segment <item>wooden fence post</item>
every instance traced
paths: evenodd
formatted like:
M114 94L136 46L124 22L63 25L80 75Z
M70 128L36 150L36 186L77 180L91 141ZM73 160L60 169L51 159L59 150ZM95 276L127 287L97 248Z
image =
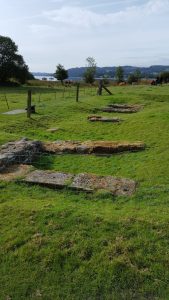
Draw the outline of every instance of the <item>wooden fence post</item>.
M76 96L76 102L78 102L79 98L79 91L80 83L77 83Z
M102 95L102 93L103 83L101 79L99 82L98 92L97 90L97 95Z
M106 90L109 95L112 95L111 91L104 85L101 86Z
M5 100L9 111L9 106L8 101L6 95L7 94L4 94Z
M32 91L30 90L28 90L27 105L27 117L30 118L31 116L31 105L32 95Z

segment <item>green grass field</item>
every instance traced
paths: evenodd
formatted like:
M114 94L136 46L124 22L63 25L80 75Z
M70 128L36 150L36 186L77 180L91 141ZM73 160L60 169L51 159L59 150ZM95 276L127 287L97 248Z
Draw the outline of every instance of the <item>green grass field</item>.
M131 197L113 197L109 194L102 191L89 194L67 190L56 190L14 182L8 183L0 181L0 299L5 300L37 299L50 300L65 299L78 300L92 300L169 299L169 137L169 85L157 87L141 86L111 87L112 97L105 93L102 97L94 96L95 90L81 90L79 103L75 102L75 88L67 89L63 97L63 88L33 88L33 102L36 106L37 114L33 115L31 119L27 119L25 115L1 115L8 110L4 96L6 94L10 109L26 108L26 87L18 89L10 88L0 89L0 145L24 137L46 141L63 140L116 140L141 141L145 142L147 146L145 151L115 155L110 157L74 155L42 156L34 163L37 168L77 173L86 172L102 175L110 175L135 179L138 183L137 193ZM140 112L133 114L101 114L121 117L124 121L120 124L102 123L91 123L87 120L87 116L93 114L94 110L113 102L118 103L136 103L145 106ZM60 127L55 133L48 133L47 128Z

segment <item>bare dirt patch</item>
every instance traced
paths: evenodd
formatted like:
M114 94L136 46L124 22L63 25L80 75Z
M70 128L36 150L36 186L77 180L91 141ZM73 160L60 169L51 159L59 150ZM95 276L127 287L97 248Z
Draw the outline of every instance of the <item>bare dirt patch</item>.
M29 165L24 165L20 164L22 165L12 165L8 167L3 171L0 174L0 180L3 181L10 181L18 179L16 178L24 177L30 172L31 172L33 167Z

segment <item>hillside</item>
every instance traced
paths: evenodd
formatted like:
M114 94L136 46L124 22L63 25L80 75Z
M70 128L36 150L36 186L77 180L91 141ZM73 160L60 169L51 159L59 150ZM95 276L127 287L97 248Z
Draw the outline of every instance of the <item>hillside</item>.
M126 66L122 66L122 67L124 70L124 75L127 76L132 73L136 70L139 69L142 75L147 77L151 77L155 76L161 72L169 70L169 66L155 65L156 66L144 67ZM110 77L114 77L115 75L116 67L114 66L112 67L97 67L97 71L96 76L102 76L106 74ZM85 67L82 67L78 68L72 68L68 70L69 76L70 77L79 77L83 76L84 70L85 72Z

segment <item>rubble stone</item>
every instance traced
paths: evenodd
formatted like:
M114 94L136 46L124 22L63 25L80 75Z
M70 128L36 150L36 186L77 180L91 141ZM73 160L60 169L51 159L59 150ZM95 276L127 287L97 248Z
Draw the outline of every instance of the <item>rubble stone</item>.
M41 152L42 147L41 146L41 142L37 141L30 141L26 139L22 139L14 142L10 142L2 146L0 150L0 171L12 164L30 164L35 158L37 154Z

